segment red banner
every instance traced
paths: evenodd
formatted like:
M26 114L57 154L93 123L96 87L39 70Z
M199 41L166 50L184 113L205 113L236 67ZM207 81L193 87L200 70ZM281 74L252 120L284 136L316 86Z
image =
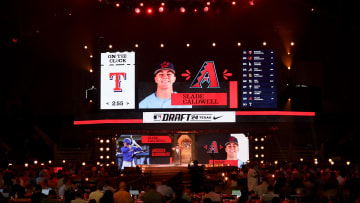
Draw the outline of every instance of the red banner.
M168 136L142 136L141 139L141 143L172 143L172 141L170 137Z
M171 96L171 104L174 105L183 105L202 106L226 106L227 104L227 93L173 93Z
M166 149L164 148L153 148L152 151L152 156L170 156L170 152L166 152Z

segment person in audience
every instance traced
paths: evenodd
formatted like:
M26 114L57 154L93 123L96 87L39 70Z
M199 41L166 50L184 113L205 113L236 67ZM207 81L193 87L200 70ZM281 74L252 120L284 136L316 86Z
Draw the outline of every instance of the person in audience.
M103 188L104 193L106 190L110 190L114 193L116 191L114 187L112 186L110 181L108 180L106 180L104 185Z
M64 178L63 180L63 184L59 189L59 196L61 197L65 195L65 191L69 190L69 188L74 188L72 189L76 188L74 187L70 178Z
M257 190L257 192L256 190L258 196L261 197L262 195L267 193L268 192L268 188L270 185L267 178L265 176L262 180L262 182L259 186L258 184Z
M86 203L88 202L84 200L83 197L83 191L81 189L77 189L75 192L75 199L70 201L72 202L70 203Z
M164 197L158 192L156 190L156 185L153 183L151 183L148 187L147 191L144 192L140 197L143 202L144 200L144 203L162 203L166 202Z
M209 187L208 185L208 191L205 195L204 198L207 198L211 199L212 202L221 202L221 198L220 194L216 193L214 187L214 185L210 185Z
M63 197L64 197L64 203L71 203L72 200L75 200L76 196L76 192L74 188L72 187L70 187L70 188L66 190ZM61 197L62 199L62 196Z
M17 195L18 198L24 198L26 191L25 192L25 188L22 184L21 186L20 180L17 176L15 179L15 184L13 186L10 196L15 197Z
M269 187L268 185L267 192L267 193L262 194L260 197L260 201L264 203L271 202L272 202L272 201L274 198L275 197L279 198L279 195L275 194L274 191L274 187L270 185Z
M36 185L34 193L31 196L31 203L40 203L42 199L47 197L46 195L42 193L42 189L41 185Z
M250 192L252 191L256 192L258 184L258 176L257 171L258 167L256 162L254 162L250 164L250 169L248 171L247 178L248 182L247 187L248 185L248 189Z
M114 203L114 195L112 191L110 190L106 190L104 193L104 194L100 199L99 203Z
M157 191L163 195L166 199L167 201L173 198L174 193L173 189L169 186L167 184L167 180L165 179L163 179L161 183L162 184L157 187Z
M122 183L121 181L119 185L119 189L115 194L114 192L113 198L115 202L116 203L126 203L132 200L131 195L127 190L126 192L126 183L122 181Z
M170 203L189 203L187 200L183 199L183 190L181 188L177 188L175 191L175 195L174 199L171 200Z
M58 203L56 199L57 195L56 191L52 189L51 189L48 194L48 196L42 199L40 203Z
M89 199L93 199L96 200L96 203L99 203L100 198L104 195L103 194L102 190L103 186L100 184L98 184L97 187L97 189L89 194Z

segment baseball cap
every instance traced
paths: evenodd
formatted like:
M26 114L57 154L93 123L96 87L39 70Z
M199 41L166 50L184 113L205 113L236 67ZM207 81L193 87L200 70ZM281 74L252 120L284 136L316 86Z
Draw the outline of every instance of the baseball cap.
M225 143L225 146L231 143L235 143L238 144L238 141L236 137L230 136L228 142Z
M125 138L124 141L127 145L130 145L131 144L131 140L129 138Z
M175 73L175 69L173 64L172 63L168 61L165 61L161 63L157 66L155 71L154 72L155 76L159 71L164 70L169 70L173 72L174 73Z

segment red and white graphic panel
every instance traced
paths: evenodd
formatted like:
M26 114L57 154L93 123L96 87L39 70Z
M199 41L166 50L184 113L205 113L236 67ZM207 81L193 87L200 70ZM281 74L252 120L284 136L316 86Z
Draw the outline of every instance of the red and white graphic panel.
M101 83L100 106L101 109L135 109L135 52L108 52L106 53L101 53Z

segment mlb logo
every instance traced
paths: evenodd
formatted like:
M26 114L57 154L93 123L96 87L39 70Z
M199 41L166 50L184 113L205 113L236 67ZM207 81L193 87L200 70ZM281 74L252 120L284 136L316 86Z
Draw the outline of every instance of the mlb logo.
M155 121L161 121L162 115L163 114L154 114L154 118L153 116L154 120Z

